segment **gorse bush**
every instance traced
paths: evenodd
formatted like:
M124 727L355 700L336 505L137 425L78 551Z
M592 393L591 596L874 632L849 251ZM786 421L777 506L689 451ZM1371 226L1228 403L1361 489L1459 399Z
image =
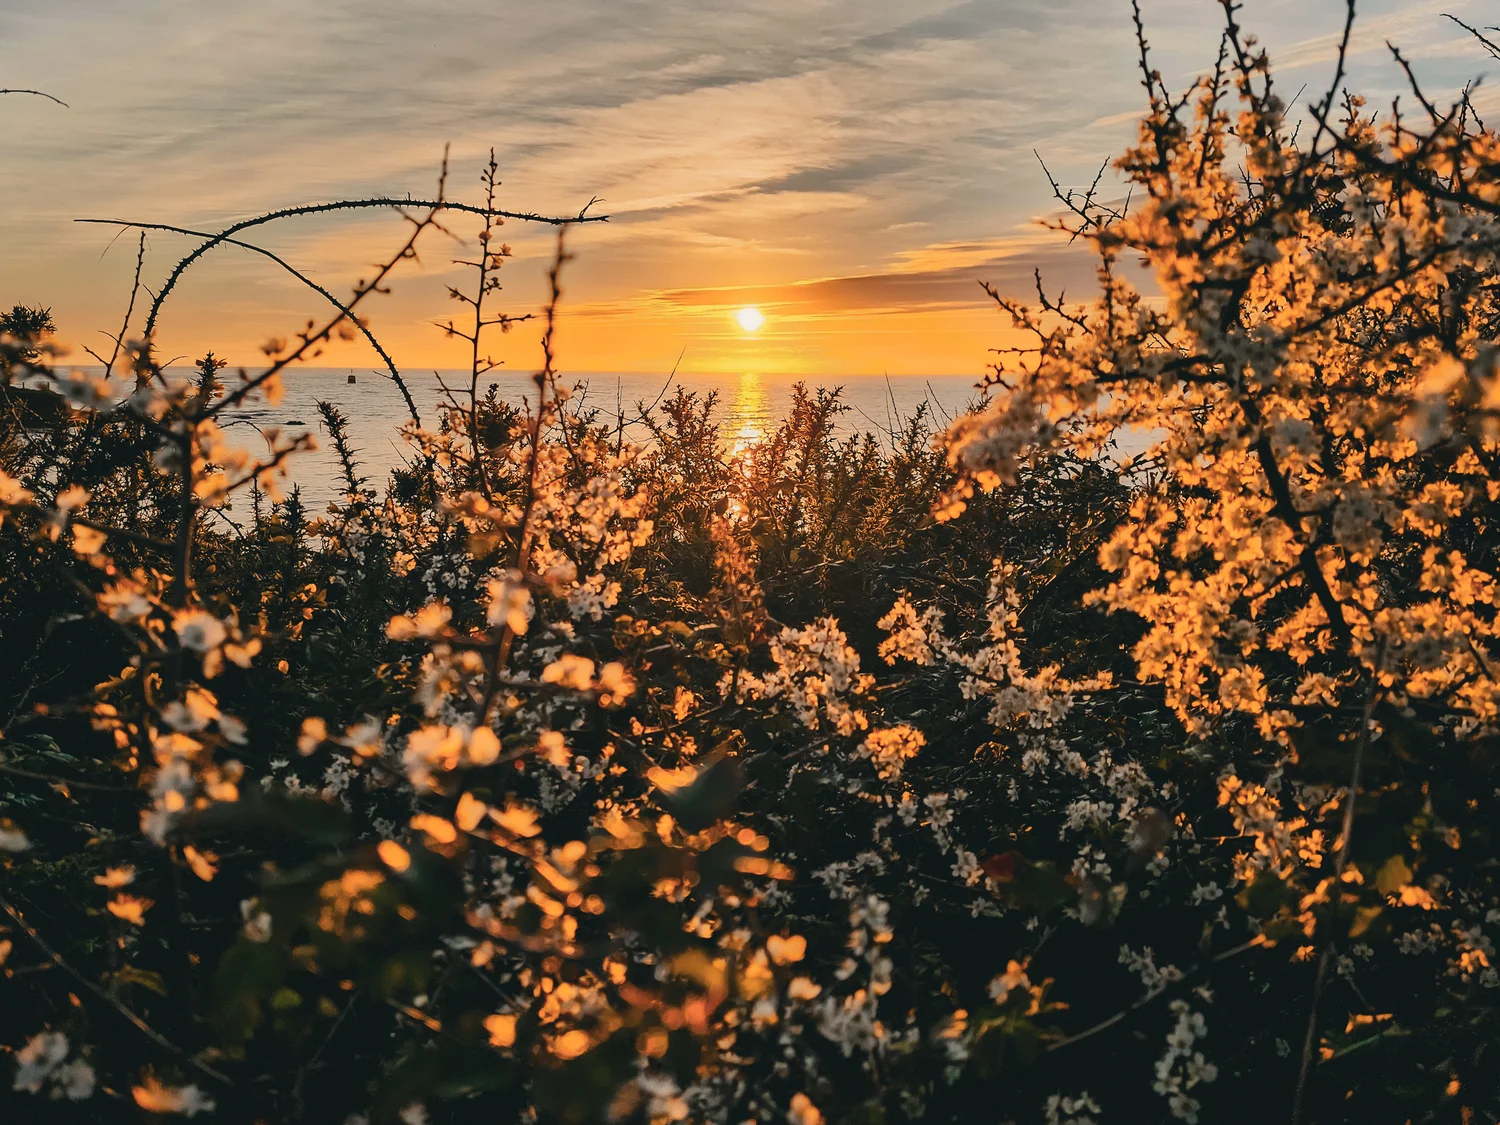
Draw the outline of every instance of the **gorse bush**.
M1376 119L1335 81L1296 140L1266 63L1228 6L1215 72L1176 97L1141 55L1150 108L1120 169L1134 186L1128 211L1064 192L1067 230L1099 249L1102 298L1086 305L1005 305L1025 343L999 356L985 400L941 433L923 413L888 435L847 434L838 393L802 390L774 433L738 449L718 431L715 400L681 392L627 422L582 407L554 371L567 220L499 212L492 159L482 206L406 202L410 237L372 278L249 374L206 356L188 380L158 365L155 318L183 270L260 219L201 243L154 298L138 343L124 330L102 376L55 366L44 312L19 307L6 320L0 448L0 850L7 1119L92 1122L196 1114L228 1122L714 1122L1480 1121L1500 1116L1497 1039L1500 512L1500 144L1468 103ZM372 334L357 310L449 212L480 220L474 283L448 330L472 344L472 374L426 428L410 395L409 460L384 483L367 480L336 408L320 412L341 467L339 498L321 513L281 490L284 466L309 442L269 430L259 457L225 439L226 414L338 335ZM490 335L518 319L493 312L504 220L553 221L560 233L534 391L517 404L484 387ZM1114 268L1130 254L1150 261L1159 293L1138 292ZM1113 452L1126 429L1150 442L1130 459Z

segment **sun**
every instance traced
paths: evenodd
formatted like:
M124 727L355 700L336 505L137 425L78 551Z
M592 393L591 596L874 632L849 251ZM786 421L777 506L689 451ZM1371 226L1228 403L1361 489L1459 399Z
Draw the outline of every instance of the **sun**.
M764 323L765 318L759 309L754 307L745 307L736 311L734 317L741 329L747 333L754 333L760 329Z

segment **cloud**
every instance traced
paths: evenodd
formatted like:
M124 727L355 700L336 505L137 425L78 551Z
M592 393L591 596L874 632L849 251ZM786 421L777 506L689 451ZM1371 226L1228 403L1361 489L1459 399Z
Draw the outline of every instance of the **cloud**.
M980 283L988 283L1003 296L1026 299L1034 295L1038 272L1049 296L1080 300L1092 294L1097 284L1096 258L1085 244L1070 245L1053 235L1048 245L1028 237L982 241L969 244L947 243L908 252L888 269L860 274L814 278L785 284L743 285L663 290L644 294L633 301L593 305L575 311L598 316L618 316L644 312L694 314L756 305L784 320L837 318L851 315L925 313L943 310L986 308L993 302ZM1124 266L1138 282L1149 287L1149 279L1131 263Z
M1091 284L1089 257L1023 225L1055 204L1031 150L1037 148L1062 184L1083 184L1132 137L1142 101L1127 4L1110 0L574 0L438 0L418 6L393 0L263 0L238 6L183 0L8 0L0 9L0 64L8 85L49 89L74 107L4 105L8 143L0 169L0 235L8 260L0 299L43 300L78 334L116 325L131 263L120 250L99 261L110 234L70 222L77 215L118 215L209 228L279 205L339 197L430 192L444 141L454 146L450 191L472 199L479 165L493 144L503 167L505 205L566 214L600 194L612 223L576 234L569 294L598 317L612 310L686 310L754 294L808 316L831 318L841 310L966 308L985 301L976 277L1023 292L1036 265L1080 295ZM1454 86L1487 63L1436 15L1440 7L1482 23L1487 0L1368 0L1357 43L1356 83L1394 81L1380 56L1386 35L1406 41L1437 87ZM219 254L195 269L169 320L184 352L230 337L249 294L271 320L305 299L271 269L240 254ZM384 251L393 228L388 214L296 220L257 237L338 288ZM1303 0L1251 0L1240 16L1314 90L1336 37L1342 5L1310 6ZM1211 62L1217 41L1218 7L1198 0L1142 0L1154 49L1165 74L1193 75ZM531 301L550 247L548 232L505 228L518 253L507 295ZM452 274L449 248L433 245L413 276L418 296ZM447 312L413 298L388 302L416 324ZM180 241L153 236L152 269L170 266Z
M1399 11L1356 19L1349 41L1346 57L1351 58L1374 54L1388 57L1388 42L1400 46L1403 40L1429 37L1434 30L1444 32L1445 26L1442 13L1453 7L1452 0L1408 0ZM1329 65L1336 61L1343 36L1341 18L1339 30L1295 42L1274 52L1272 61L1278 67L1286 69ZM1456 38L1449 33L1445 37L1452 43Z

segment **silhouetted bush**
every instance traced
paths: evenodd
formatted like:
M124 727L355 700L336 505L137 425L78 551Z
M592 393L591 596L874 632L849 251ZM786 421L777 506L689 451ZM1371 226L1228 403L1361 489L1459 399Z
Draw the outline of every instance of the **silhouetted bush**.
M277 211L205 240L154 295L140 343L123 331L102 377L52 363L46 314L17 306L0 337L6 395L46 386L63 406L44 419L8 396L0 413L0 965L0 1040L15 1053L5 1119L98 1122L172 1113L232 1122L789 1121L1478 1121L1496 1117L1497 736L1500 144L1468 103L1376 123L1337 78L1294 143L1269 67L1230 20L1216 72L1178 98L1141 57L1151 107L1120 167L1136 186L1129 213L1060 190L1068 230L1099 248L1103 298L1088 305L1005 306L1029 341L997 362L988 397L941 434L922 411L884 436L841 429L839 392L799 388L783 422L743 449L719 433L715 399L681 392L627 421L579 407L554 370L566 220L499 212L491 159L484 206L405 201L409 239L322 324L270 345L264 371L228 373L211 354L184 380L158 365L153 326L178 277L204 253L266 220L386 200ZM409 460L385 482L368 480L334 406L319 409L339 461L340 496L322 513L281 490L283 464L309 443L271 430L258 458L225 440L224 416L338 335L369 334L360 307L448 211L480 219L474 289L458 292L473 370L426 429L410 396ZM534 392L515 404L485 385L488 331L518 320L492 312L504 219L552 221L560 232ZM1161 293L1142 296L1113 269L1123 254L1148 258ZM1122 464L1117 439L1129 428L1150 447Z

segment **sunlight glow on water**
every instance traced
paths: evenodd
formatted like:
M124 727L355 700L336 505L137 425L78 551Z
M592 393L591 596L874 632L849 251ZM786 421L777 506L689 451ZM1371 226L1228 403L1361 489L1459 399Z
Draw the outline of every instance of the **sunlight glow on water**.
M768 427L772 425L766 391L760 376L753 374L742 374L738 378L734 394L728 405L727 414L739 424L730 431L734 437L731 444L732 453L739 453L764 438Z
M305 369L286 373L284 401L274 409L259 401L236 413L242 421L255 425L280 424L288 433L311 428L319 438L319 451L294 459L291 475L319 511L334 494L338 463L321 428L316 407L317 400L333 402L350 420L351 437L361 456L362 471L374 485L383 485L390 470L406 461L406 448L399 431L410 419L402 397L388 375L356 369L357 384L348 384L349 369ZM635 414L637 406L665 400L679 387L702 398L717 391L720 431L732 452L739 452L765 437L788 411L799 377L748 373L722 376L678 375L669 386L665 374L595 374L562 377L564 382L587 382L587 389L570 405L596 408L606 415ZM850 408L837 422L841 432L890 429L927 402L939 427L975 398L975 376L909 377L852 376L848 377L800 377L810 388L843 386L843 402ZM412 372L404 376L427 426L435 425L440 392L437 374L454 387L456 372ZM483 379L482 386L497 383L501 399L517 402L536 393L530 372L500 370Z
M836 421L838 432L889 431L926 403L938 428L976 398L976 376L900 376L803 377L746 373L738 375L680 375L669 381L665 374L610 374L562 375L564 383L588 383L570 405L598 409L604 416L635 415L640 407L666 400L679 387L702 398L717 393L716 419L728 450L738 454L769 434L789 409L795 384L801 380L811 389L843 387L842 401L849 409ZM317 402L329 401L348 418L351 441L370 486L382 490L391 470L407 461L410 454L400 431L411 419L400 392L388 375L371 369L299 368L284 373L285 398L274 407L257 395L222 420L232 443L258 456L266 451L260 430L276 426L289 436L312 431L320 448L290 459L290 482L298 484L311 510L320 513L337 491L338 463L319 417ZM435 428L442 380L450 386L467 385L468 372L403 372L424 423ZM501 370L482 379L481 388L496 383L501 399L517 403L536 394L531 372ZM228 389L236 384L235 370L226 368L219 377ZM643 427L627 428L627 436L645 441ZM173 369L168 372L190 378L190 369Z

